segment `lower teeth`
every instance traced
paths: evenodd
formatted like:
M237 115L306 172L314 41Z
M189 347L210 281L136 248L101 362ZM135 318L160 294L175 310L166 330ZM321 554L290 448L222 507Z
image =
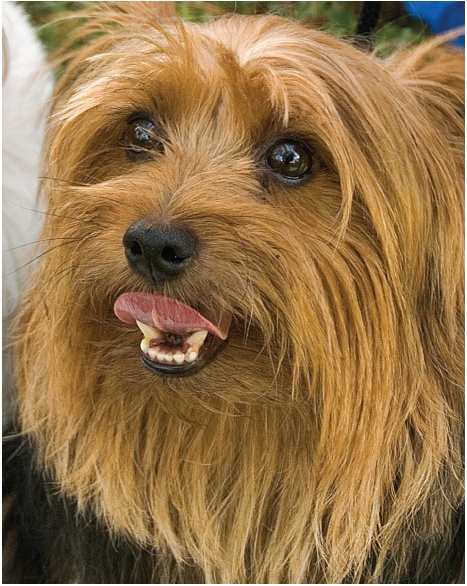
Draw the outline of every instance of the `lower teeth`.
M143 353L152 360L162 363L174 363L178 365L195 362L198 359L199 351L205 340L208 332L204 329L190 334L185 341L185 349L188 344L188 347L184 353L179 349L175 350L171 350L160 345L151 348L151 339L146 335L141 342L140 347ZM148 327L138 323L138 325L144 334L153 333Z
M194 362L198 357L198 351L190 347L186 353L177 352L173 353L169 351L164 351L159 347L153 348L149 347L150 339L144 338L141 343L140 347L144 354L148 356L152 360L160 362L173 363L180 364Z

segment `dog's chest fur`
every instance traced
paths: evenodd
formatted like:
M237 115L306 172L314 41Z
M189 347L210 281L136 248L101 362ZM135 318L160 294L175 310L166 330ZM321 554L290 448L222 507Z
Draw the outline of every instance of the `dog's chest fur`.
M73 502L53 494L48 483L35 471L36 465L33 452L18 440L8 440L3 448L6 462L14 452L16 456L15 467L6 471L14 477L17 484L8 486L17 494L16 510L11 529L16 531L16 526L21 528L17 538L17 548L13 557L5 562L6 577L13 583L74 583L91 584L107 583L136 584L207 583L201 568L189 560L180 565L168 552L150 551L127 539L115 539L111 537L109 531L90 514L86 518L78 512ZM464 522L464 512L462 508L453 512L453 533L436 543L425 542L412 552L407 571L400 583L436 584L457 582L463 570ZM398 561L388 558L386 571L388 582L393 572L393 566ZM371 572L373 561L369 558L367 571ZM422 561L426 568L422 575L419 570Z

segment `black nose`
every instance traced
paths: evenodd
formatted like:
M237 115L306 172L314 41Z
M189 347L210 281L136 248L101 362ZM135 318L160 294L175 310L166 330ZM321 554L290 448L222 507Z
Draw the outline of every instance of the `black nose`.
M133 271L148 278L155 283L159 283L168 279L178 276L186 266L192 262L196 248L196 241L192 234L180 227L168 224L150 224L145 220L140 220L132 225L126 232L123 238L123 242L128 263Z

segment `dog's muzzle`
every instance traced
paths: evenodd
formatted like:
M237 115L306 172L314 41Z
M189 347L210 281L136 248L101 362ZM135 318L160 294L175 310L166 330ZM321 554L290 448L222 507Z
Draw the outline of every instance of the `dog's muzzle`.
M153 373L165 377L178 377L189 376L198 372L213 360L225 345L229 332L231 317L225 314L220 315L213 321L194 309L179 301L165 296L140 292L129 292L119 296L114 305L114 312L119 319L126 323L136 323L144 337L140 344L141 360L144 366Z

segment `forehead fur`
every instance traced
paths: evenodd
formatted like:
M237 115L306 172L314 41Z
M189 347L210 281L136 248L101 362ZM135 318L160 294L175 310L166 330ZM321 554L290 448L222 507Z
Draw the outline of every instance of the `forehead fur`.
M58 93L71 81L75 82L71 95L67 91L65 107L61 111L61 121L78 116L81 112L105 102L107 112L140 109L169 117L192 116L198 119L204 114L218 114L223 103L239 125L250 129L265 115L285 127L301 118L305 109L308 119L312 116L317 128L326 120L337 117L333 107L341 87L346 84L360 85L358 79L364 68L359 65L361 55L357 56L355 70L349 70L349 56L355 52L352 48L317 32L278 17L245 17L237 16L201 25L177 22L163 26L155 20L126 22L119 34L100 38L90 49L86 59L81 58L68 72ZM372 68L368 58L367 70Z

